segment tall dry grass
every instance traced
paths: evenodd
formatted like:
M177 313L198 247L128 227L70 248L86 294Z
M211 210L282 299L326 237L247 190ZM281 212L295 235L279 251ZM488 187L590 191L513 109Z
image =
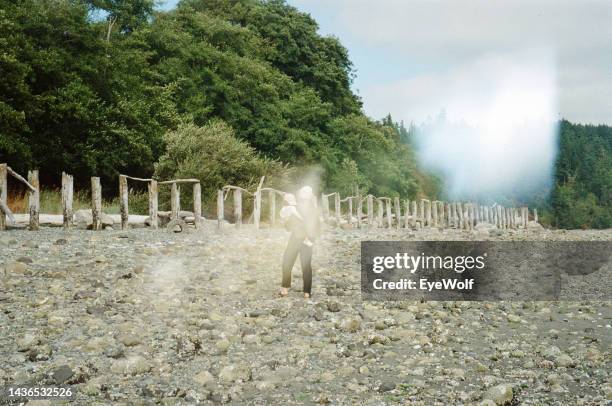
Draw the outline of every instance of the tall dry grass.
M61 195L61 191L58 189L42 189L40 195L40 212L46 214L62 214ZM147 193L134 191L130 190L129 199L129 210L131 214L148 214L148 197ZM28 213L28 196L26 192L21 193L9 193L8 200L8 207L15 213ZM87 209L91 209L91 196L89 191L84 190L74 192L73 203L73 210ZM119 197L111 199L104 199L102 203L102 209L104 213L111 214L120 214Z

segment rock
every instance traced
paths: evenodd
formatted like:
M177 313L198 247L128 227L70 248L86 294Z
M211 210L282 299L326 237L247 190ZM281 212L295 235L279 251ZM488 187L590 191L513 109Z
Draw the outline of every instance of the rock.
M206 387L210 386L215 383L215 379L213 375L208 371L205 370L192 377L192 380L197 383L201 385Z
M372 345L375 344L386 344L388 341L388 337L385 336L380 334L370 334L367 339L368 344Z
M27 332L24 336L17 341L17 345L18 351L23 352L27 351L34 347L40 343L40 339L35 335L28 333Z
M148 360L142 356L138 355L134 355L125 359L121 359L114 362L111 367L112 372L120 374L135 375L147 372L151 370L152 366Z
M74 371L67 365L63 365L54 370L52 375L54 380L56 384L62 384L66 382L74 375Z
M219 378L221 382L226 383L232 383L237 381L241 381L245 382L251 380L251 369L244 365L228 365L221 369L219 373Z
M69 242L66 239L62 238L58 239L54 242L54 245L65 245Z
M385 379L381 384L379 388L379 391L382 392L387 392L392 390L395 389L396 385L396 383L388 379Z
M93 218L91 209L82 209L74 212L74 221L77 225L77 227L83 229L90 229L93 223ZM103 228L114 225L114 221L112 217L104 213L100 213L100 221Z
M507 320L510 322L515 323L519 323L521 322L521 318L518 316L513 314L509 314L507 317Z
M491 388L484 394L483 398L493 401L497 406L510 405L513 398L513 389L511 385L507 384L501 384Z
M104 350L104 355L108 356L107 357L116 359L120 358L124 356L124 349L120 346L110 346Z
M359 318L355 317L351 317L344 319L340 324L340 328L342 331L349 332L355 332L359 330L361 326L361 321Z
M141 338L134 334L127 333L125 334L121 334L117 337L118 341L125 345L126 346L130 347L131 346L135 346L141 344Z
M326 305L329 312L336 312L340 311L340 304L336 301L328 301Z
M450 370L450 373L452 376L461 380L465 380L466 375L465 370L458 368L454 368Z
M226 339L221 339L215 343L215 346L219 353L226 353L230 347L231 345L230 341Z
M548 360L553 360L557 357L561 355L561 351L558 347L554 346L549 346L551 347L548 347L542 351L542 356Z
M575 363L573 359L568 355L563 353L556 357L555 357L554 361L557 366L562 367L570 367L575 365Z
M27 354L27 359L32 362L45 361L50 359L52 354L52 350L50 346L46 345L40 345L42 346L35 347L29 350Z
M29 264L33 263L33 260L31 258L27 257L20 257L16 259L16 263L17 262L24 264Z
M6 273L23 274L25 273L27 268L26 265L22 262L12 262L7 264L4 268Z
M22 247L27 248L39 248L38 244L36 242L32 241L25 241L22 245Z

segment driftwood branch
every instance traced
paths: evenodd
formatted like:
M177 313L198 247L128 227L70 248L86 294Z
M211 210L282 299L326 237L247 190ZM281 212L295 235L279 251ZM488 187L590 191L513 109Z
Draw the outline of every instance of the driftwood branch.
M120 175L120 177L124 177L131 180L146 182L150 182L154 180L153 179L147 178L142 178L134 177L126 175Z
M12 175L15 178L20 181L27 186L30 190L30 191L35 192L36 188L33 186L24 178L8 166L6 168L8 173Z
M225 186L223 186L221 190L222 190L225 192L229 192L229 190L240 190L245 193L251 196L252 196L255 194L248 191L248 190L238 186L228 185ZM225 199L226 195L224 198Z
M268 191L273 192L281 196L283 196L287 194L287 192L286 192L272 188L268 187L264 188L259 189L263 192L264 191Z
M166 181L158 182L158 185L167 184L186 183L198 183L201 181L198 179L178 179L174 180L170 180Z
M1 211L10 219L13 224L15 223L15 219L12 212L11 211L7 205L0 199L0 211Z

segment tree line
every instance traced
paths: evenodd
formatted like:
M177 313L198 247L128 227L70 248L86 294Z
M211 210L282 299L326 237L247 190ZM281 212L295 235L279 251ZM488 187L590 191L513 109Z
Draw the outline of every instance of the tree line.
M436 180L418 171L411 146L403 144L395 127L365 117L360 100L352 91L353 69L347 51L336 38L319 35L316 21L282 1L183 0L174 11L155 11L153 0L0 0L0 161L6 161L17 170L40 167L43 182L56 182L61 171L74 173L77 184L96 174L106 183L115 184L117 174L173 176L178 174L199 177L210 191L228 182L248 187L262 174L273 174L277 182L289 182L314 173L323 178L323 187L350 193L359 188L360 192L411 197L436 192Z

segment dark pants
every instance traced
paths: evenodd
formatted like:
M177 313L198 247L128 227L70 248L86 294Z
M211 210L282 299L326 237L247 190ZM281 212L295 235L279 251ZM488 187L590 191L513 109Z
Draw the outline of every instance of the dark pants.
M312 275L312 268L311 264L312 254L312 246L307 246L303 244L304 238L296 235L292 233L289 240L283 256L282 271L282 287L287 288L291 288L291 275L292 269L298 255L299 254L301 263L303 282L303 289L304 293L311 293Z

